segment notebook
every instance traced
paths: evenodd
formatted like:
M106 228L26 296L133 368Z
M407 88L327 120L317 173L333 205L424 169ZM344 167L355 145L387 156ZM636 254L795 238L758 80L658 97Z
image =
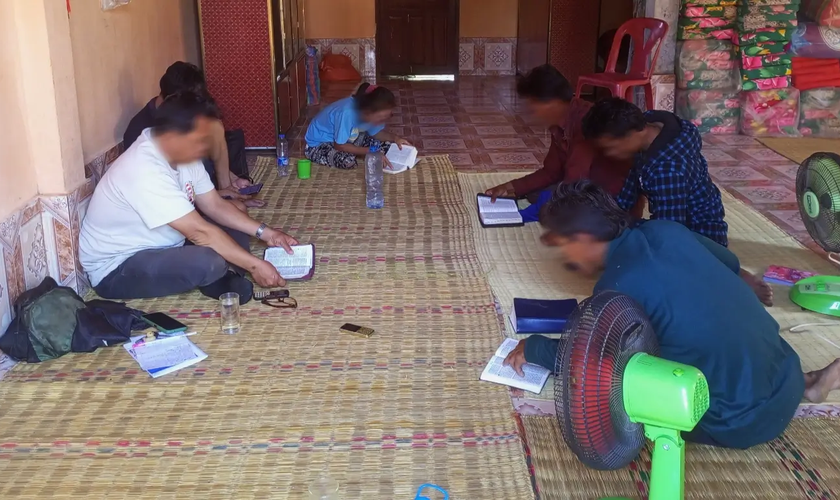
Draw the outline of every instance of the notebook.
M419 161L417 157L418 156L418 152L416 148L412 146L404 145L401 150L396 144L392 144L387 152L386 157L391 163L393 169L383 168L384 173L396 174L414 168Z
M286 280L309 280L314 276L315 254L314 244L291 246L294 254L290 255L282 247L272 247L265 250L264 259L274 265L282 277Z
M136 343L145 336L131 337L129 342L123 345L127 352L135 359L142 369L148 373L153 378L158 378L195 364L209 357L185 335L176 335L137 345Z
M540 334L563 333L567 320L576 309L578 304L577 299L551 300L546 300L515 298L512 310L509 317L514 331L519 334Z
M764 281L770 283L788 286L792 286L798 281L807 278L815 276L815 273L804 271L782 266L769 266L764 276Z
M497 198L495 203L491 202L491 197L483 194L477 194L477 204L480 221L483 227L510 227L523 226L524 222L520 214L516 200L511 198Z
M522 368L524 376L519 376L512 367L503 365L506 356L519 344L518 340L506 338L490 360L481 375L480 380L506 385L536 393L540 393L550 375L550 371L540 366L526 363Z

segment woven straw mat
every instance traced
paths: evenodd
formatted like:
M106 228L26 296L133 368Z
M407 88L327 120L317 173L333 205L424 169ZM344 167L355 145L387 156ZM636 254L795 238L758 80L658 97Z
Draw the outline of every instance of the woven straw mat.
M795 419L783 435L772 442L743 451L688 444L686 452L685 481L685 499L714 500L835 499L840 492L840 456L836 451L840 445L840 420L814 419ZM601 472L585 467L565 445L555 417L522 417L531 460L541 500L589 500L606 497L648 498L651 460L651 442L630 466L620 470Z
M564 270L551 250L540 244L541 227L535 222L522 227L482 229L475 208L470 215L474 229L476 251L495 295L500 302L505 315L509 314L515 297L540 299L585 298L591 294L595 282ZM828 274L838 273L837 269L820 255L806 248L756 211L727 193L722 192L729 229L730 249L739 257L742 267L761 276L769 265L778 265ZM766 310L780 323L783 336L799 354L805 372L822 368L840 356L840 322L833 326L813 327L802 333L787 333L790 327L807 323L832 322L830 318L802 310L788 299L788 287L773 285L775 306ZM459 174L465 205L475 207L475 194L515 178L516 174ZM539 399L553 399L554 391L551 377L540 395L527 394ZM840 403L840 391L834 391L829 398L829 402ZM507 335L517 338L526 337L514 334L506 320Z
M141 310L170 312L201 334L192 338L210 357L197 365L156 380L148 378L121 347L65 357L38 365L19 364L0 384L0 498L102 498L307 499L307 485L324 471L339 482L343 499L411 499L421 483L431 482L446 488L454 499L532 499L533 492L507 388L477 380L503 335L490 290L476 257L469 217L462 203L456 173L446 157L428 158L409 173L385 177L386 207L380 211L365 208L362 171L340 171L314 165L312 179L280 178L262 163L256 172L269 208L251 214L317 246L315 279L287 286L301 306L295 311L276 310L253 302L242 308L242 332L231 336L221 335L215 302L194 294L130 303ZM377 332L367 341L337 332L345 321L371 327Z
M804 162L808 157L817 152L832 152L836 154L840 154L840 140L835 139L815 138L757 138L758 141L783 156L795 162L800 163Z

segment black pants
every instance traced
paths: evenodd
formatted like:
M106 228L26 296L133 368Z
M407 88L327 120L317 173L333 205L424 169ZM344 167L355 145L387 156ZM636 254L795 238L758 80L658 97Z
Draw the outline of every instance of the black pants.
M169 248L143 250L130 257L93 288L99 296L108 299L119 299L123 300L161 297L183 293L212 284L226 275L229 270L244 276L244 270L228 263L210 247L196 246L188 242L184 246ZM245 250L249 251L250 237L244 233L219 226Z

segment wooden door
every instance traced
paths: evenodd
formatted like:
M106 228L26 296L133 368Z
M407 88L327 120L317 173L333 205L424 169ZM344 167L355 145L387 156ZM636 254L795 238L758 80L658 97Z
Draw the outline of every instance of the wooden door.
M385 76L452 74L458 74L458 38L459 0L377 0L377 27L376 34L377 66L379 74Z
M551 0L518 0L518 31L516 63L518 74L527 74L532 68L548 63L549 24L551 5Z
M564 0L551 0L551 7L549 31L549 63L556 67L568 80L575 87L579 75L595 73L596 63L597 42L599 35L600 2L596 1Z

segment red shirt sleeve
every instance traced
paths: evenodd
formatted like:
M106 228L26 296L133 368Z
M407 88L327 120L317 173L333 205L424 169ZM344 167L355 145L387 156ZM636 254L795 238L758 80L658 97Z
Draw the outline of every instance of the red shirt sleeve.
M551 144L542 168L524 177L511 181L517 196L526 196L534 192L542 190L561 181L565 174L567 155L556 138L556 134L552 134Z

